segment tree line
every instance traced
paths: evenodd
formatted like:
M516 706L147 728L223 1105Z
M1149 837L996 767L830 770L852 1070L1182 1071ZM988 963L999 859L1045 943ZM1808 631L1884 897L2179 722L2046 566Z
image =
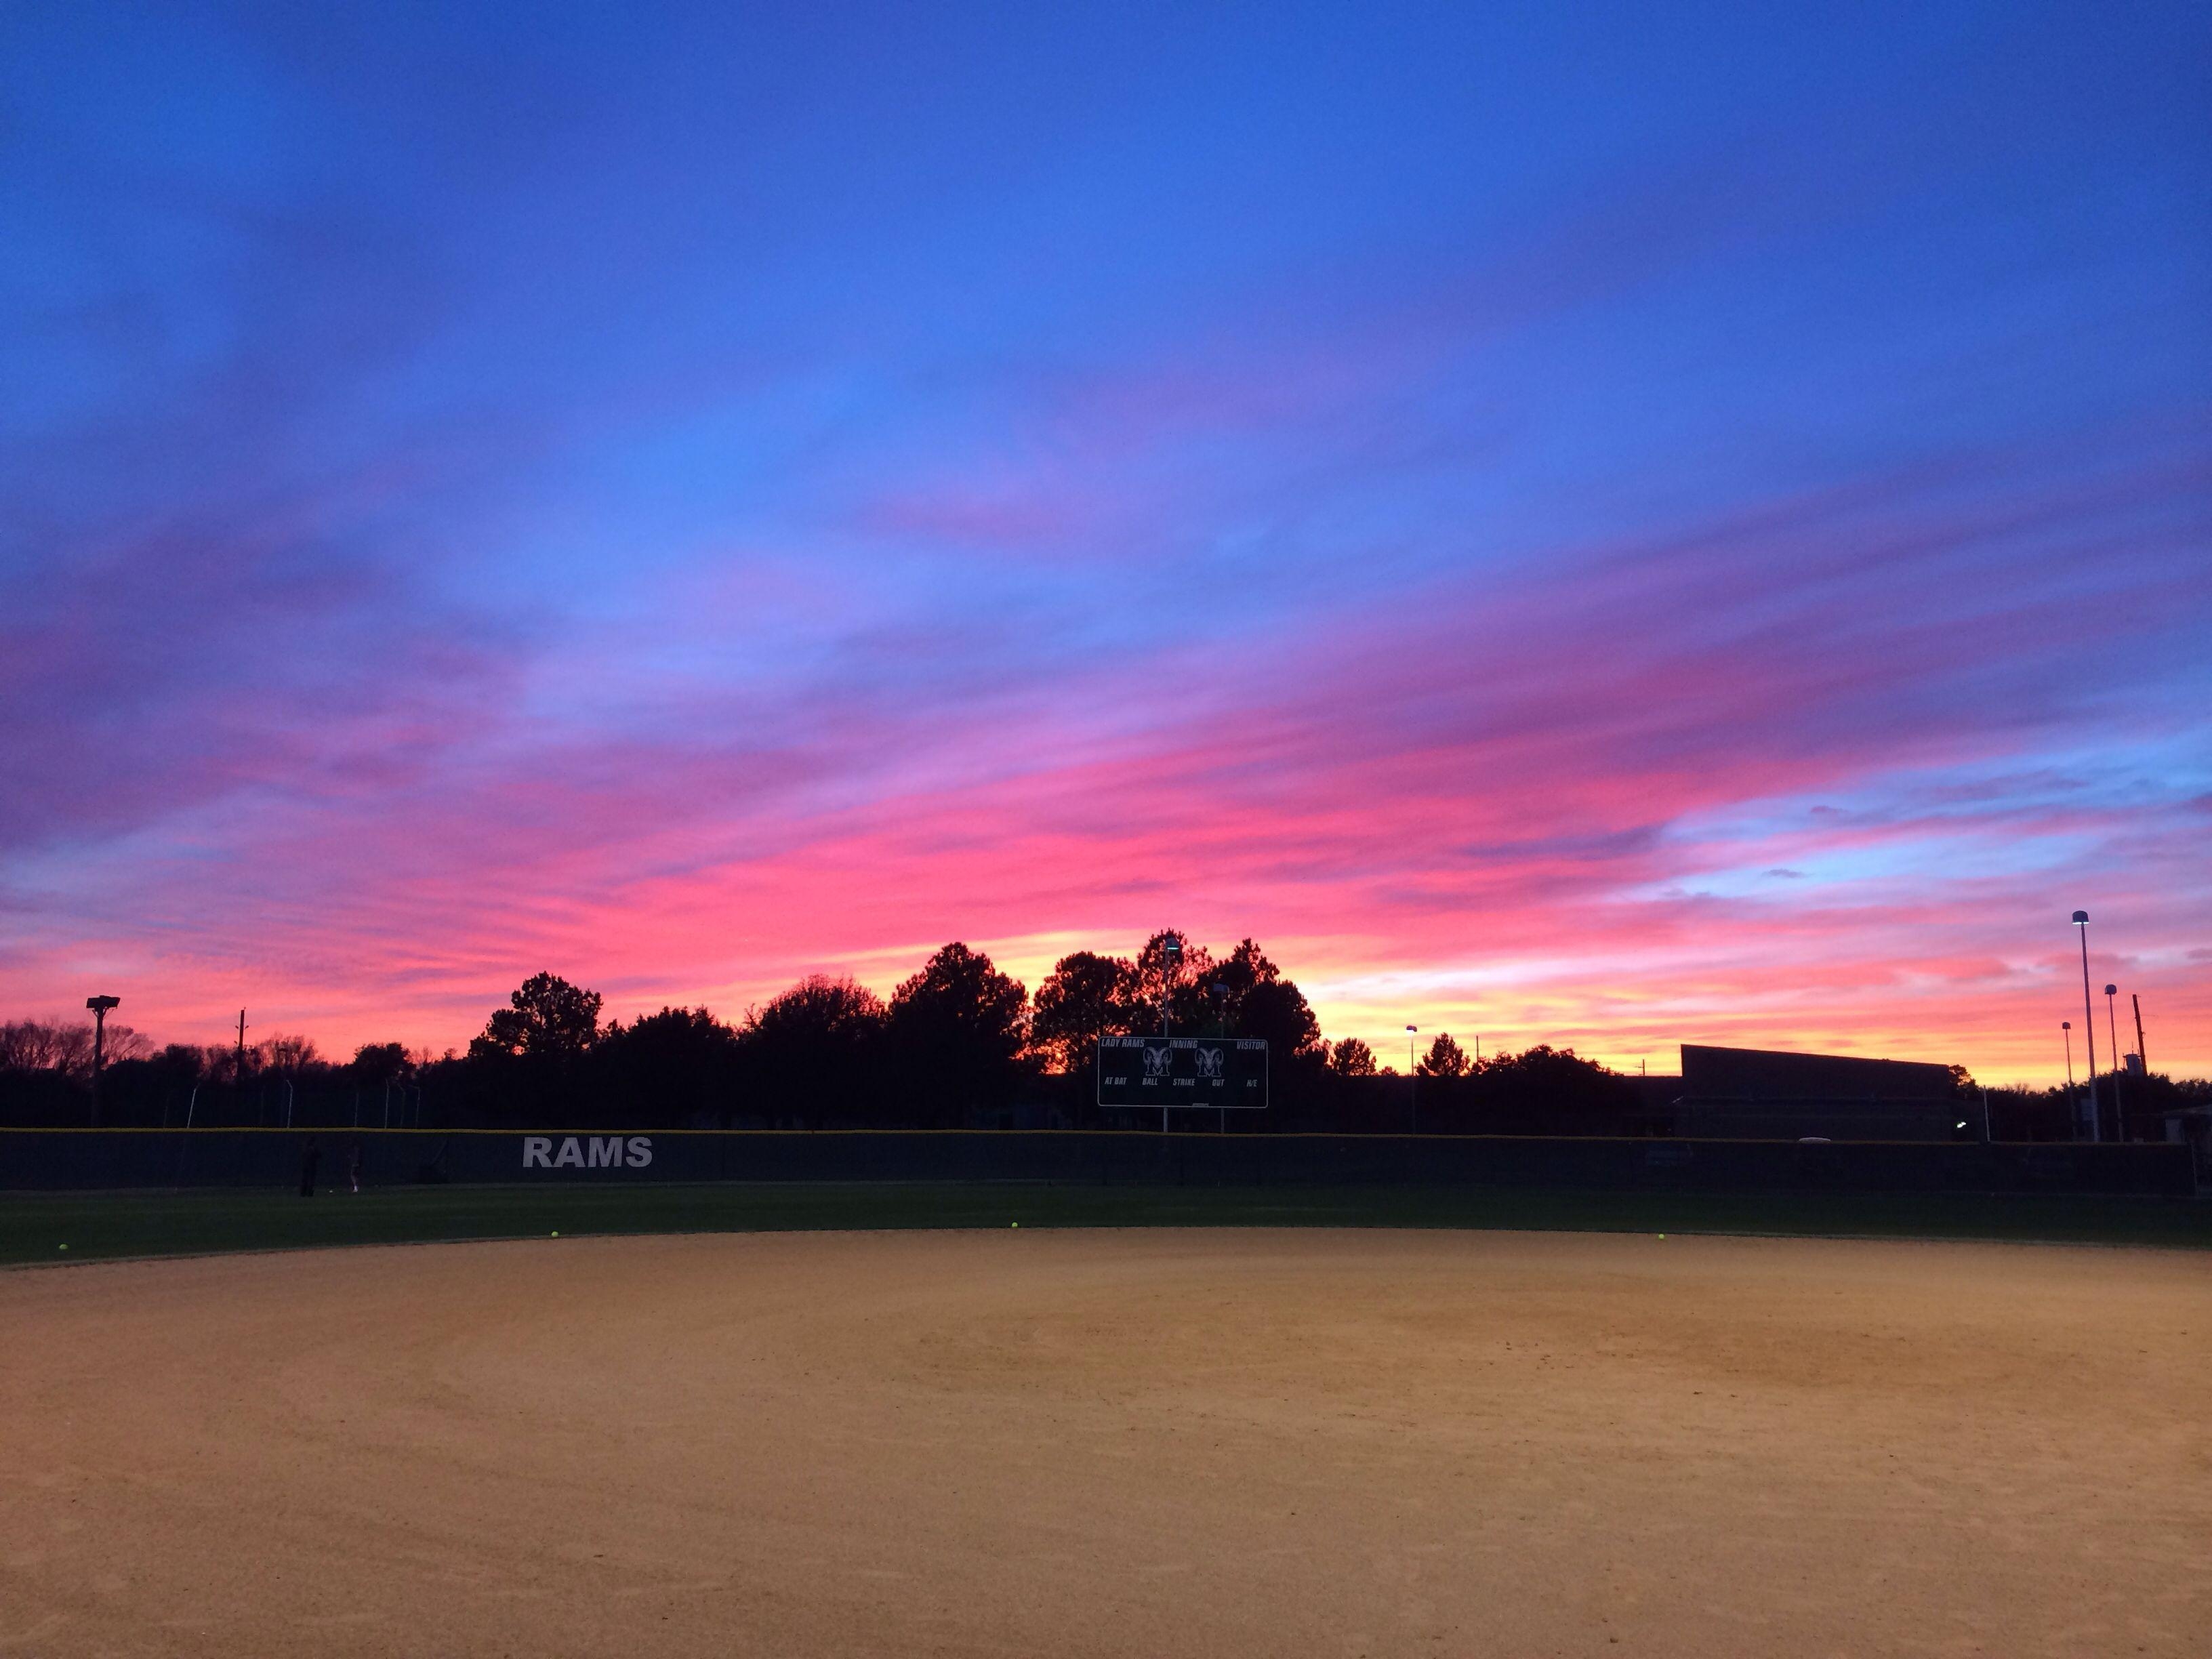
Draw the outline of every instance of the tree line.
M1177 930L1162 930L1128 958L1083 951L1063 957L1034 993L964 943L946 944L885 999L848 976L811 975L732 1023L702 1007L668 1006L628 1021L605 1018L600 994L544 971L520 984L464 1051L434 1056L394 1042L364 1044L348 1060L325 1059L308 1038L279 1035L247 1045L153 1045L134 1030L110 1024L98 1103L90 1100L90 1029L21 1022L0 1029L0 1111L11 1121L149 1123L343 1125L874 1127L1140 1127L1137 1113L1097 1109L1091 1097L1092 1056L1099 1036L1155 1033L1265 1039L1270 1046L1271 1110L1231 1117L1231 1129L1400 1130L1483 1127L1620 1133L1641 1100L1628 1080L1568 1051L1540 1047L1472 1065L1449 1036L1437 1035L1417 1070L1426 1099L1356 1037L1328 1044L1303 992L1250 938L1219 955Z
M92 1026L25 1020L0 1024L0 1123L157 1126L750 1127L1158 1127L1158 1114L1096 1107L1091 1060L1099 1036L1157 1033L1265 1039L1270 1046L1270 1110L1228 1115L1220 1125L1237 1133L1285 1131L1638 1134L1666 1132L1667 1102L1655 1087L1547 1044L1473 1060L1449 1034L1435 1034L1408 1079L1356 1037L1328 1042L1304 994L1250 938L1219 956L1176 930L1162 930L1130 958L1080 951L1062 957L1034 993L964 943L945 945L885 999L849 977L811 975L732 1023L702 1007L670 1006L628 1020L605 1018L600 994L544 971L519 986L463 1051L435 1055L392 1042L360 1045L349 1059L325 1058L305 1036L275 1034L250 1044L155 1045L127 1025L109 1024L98 1099L91 1091ZM2075 1134L2075 1098L2062 1090L1989 1090L1990 1125L1998 1139L2062 1140ZM2212 1085L2154 1075L2121 1080L2131 1128L2153 1123L2157 1110L2212 1099ZM1961 1108L1981 1093L1960 1073Z

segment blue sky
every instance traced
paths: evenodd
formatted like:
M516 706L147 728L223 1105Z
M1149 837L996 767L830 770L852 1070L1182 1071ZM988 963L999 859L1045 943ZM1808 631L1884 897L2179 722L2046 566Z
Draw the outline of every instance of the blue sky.
M140 9L16 6L0 64L0 697L3 697L0 991L29 1012L74 1006L94 973L172 1036L247 996L331 1040L458 1041L520 974L552 965L639 1006L706 999L726 1012L815 967L884 977L947 937L987 944L1032 979L1073 939L1122 947L1167 921L1269 943L1344 1036L1404 1023L1373 987L1419 984L1423 1020L1640 1056L1673 1035L1788 1042L1817 1029L2024 1070L2057 1020L2075 904L2114 916L2109 948L2179 1026L2169 1045L2212 1065L2212 888L2201 858L2212 763L2207 394L2212 378L2205 18L2197 8L617 8ZM1724 878L1738 824L1771 820L1796 852ZM1939 805L1941 781L2008 780ZM1935 1031L1923 982L1950 975Z

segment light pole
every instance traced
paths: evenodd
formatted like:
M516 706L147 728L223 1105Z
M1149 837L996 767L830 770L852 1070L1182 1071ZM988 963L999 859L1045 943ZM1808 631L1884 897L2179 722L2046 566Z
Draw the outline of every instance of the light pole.
M2070 1030L2070 1021L2062 1021L2062 1029L2066 1052L2066 1070L2068 1097L2070 1103L2073 1099L2074 1077L2071 1062Z
M1408 1035L1409 1078L1409 1102L1411 1115L1412 1133L1418 1134L1418 1074L1414 1057L1419 1026L1409 1024L1404 1028Z
M2091 1141L2101 1140L2094 1042L2094 1006L2090 986L2086 942L2088 913L2077 909L2071 917L2080 934L2085 1015L2085 1039L2087 1068L2087 1115Z
M2117 994L2117 984L2109 983L2104 988L2108 1006L2108 1051L2111 1062L2114 1115L2114 1139L2125 1140L2122 1073L2124 1069L2117 1040L2114 1002Z
M85 1006L95 1015L95 1040L92 1069L91 1089L92 1121L94 1127L99 1127L100 1114L100 1076L104 1061L104 1024L106 1013L119 1005L120 998L112 995L96 995L88 999Z

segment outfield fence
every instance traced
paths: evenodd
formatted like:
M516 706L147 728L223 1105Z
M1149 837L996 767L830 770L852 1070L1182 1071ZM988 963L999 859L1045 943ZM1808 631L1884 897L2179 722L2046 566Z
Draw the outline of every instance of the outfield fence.
M1007 1182L1187 1186L1455 1185L1607 1189L1925 1191L2188 1195L2197 1189L2191 1148L2173 1144L1834 1142L1412 1135L1139 1133L1067 1131L732 1131L289 1130L0 1129L0 1190L295 1185L312 1144L322 1187L348 1185L356 1157L365 1186L441 1183L784 1182Z

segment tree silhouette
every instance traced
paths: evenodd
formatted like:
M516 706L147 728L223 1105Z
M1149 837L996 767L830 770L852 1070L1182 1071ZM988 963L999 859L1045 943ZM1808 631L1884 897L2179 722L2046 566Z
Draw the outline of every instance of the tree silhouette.
M1272 1060L1278 1064L1300 1060L1326 1060L1326 1051L1316 1019L1298 987L1285 976L1253 939L1242 939L1227 957L1207 967L1204 975L1206 994L1220 1012L1222 1035L1265 1040L1269 1043Z
M396 1042L362 1045L357 1048L349 1068L359 1081L366 1084L380 1085L402 1076L409 1068L410 1062L403 1044Z
M0 1025L0 1069L29 1072L52 1071L72 1074L81 1068L88 1071L92 1032L89 1025L70 1025L26 1018Z
M1495 1132L1529 1133L1583 1133L1619 1132L1613 1127L1637 1108L1633 1085L1625 1078L1567 1049L1537 1044L1517 1054L1501 1054L1486 1060L1468 1085L1473 1109L1481 1115L1481 1127Z
M658 1013L637 1018L627 1028L614 1021L592 1049L588 1069L594 1087L618 1122L707 1121L728 1110L738 1095L741 1042L738 1033L714 1018L706 1008L663 1007Z
M154 1058L169 1077L184 1079L187 1085L199 1082L210 1075L206 1054L198 1045L172 1043L165 1046Z
M997 970L988 957L956 941L939 949L918 973L899 986L888 1008L889 1033L908 1085L937 1124L957 1123L966 1106L1003 1104L1017 1076L1016 1061L1029 1044L1027 994L1024 985Z
M874 1036L884 1014L882 999L851 978L815 975L801 980L750 1016L745 1033L765 1041L790 1040L804 1043L863 1042Z
M1297 985L1285 978L1254 986L1242 1000L1231 1026L1231 1036L1264 1039L1269 1043L1272 1060L1279 1063L1299 1060L1317 1060L1326 1053L1316 1018Z
M1080 951L1061 958L1035 994L1030 1025L1032 1045L1051 1069L1063 1073L1089 1070L1099 1036L1128 1033L1137 1000L1135 969L1127 961Z
M809 1127L861 1115L871 1103L880 1069L885 1018L884 1005L876 994L851 979L815 975L803 980L750 1014L740 1036L749 1089L777 1109L793 1113Z
M1252 938L1242 939L1227 957L1212 966L1206 976L1209 985L1223 988L1232 1003L1237 1003L1255 987L1279 981L1281 972Z
M1328 1064L1330 1070L1343 1077L1367 1078L1377 1075L1376 1057L1370 1045L1361 1039L1347 1037L1340 1041L1329 1050Z
M1440 1033L1434 1040L1426 1055L1416 1067L1416 1074L1424 1077L1443 1078L1463 1078L1473 1069L1468 1055L1448 1033Z
M90 1078L94 1042L94 1027L90 1024L19 1020L0 1025L0 1070L52 1071L77 1082ZM150 1041L128 1025L110 1023L105 1030L104 1058L110 1062L147 1058L154 1051Z
M311 1038L300 1035L276 1034L267 1039L264 1048L270 1069L289 1075L295 1075L302 1070L318 1064L320 1058L317 1047Z
M471 1058L529 1055L567 1059L580 1055L597 1040L602 999L599 993L580 988L550 973L540 971L511 994L510 1006L493 1012L483 1034L471 1042Z

